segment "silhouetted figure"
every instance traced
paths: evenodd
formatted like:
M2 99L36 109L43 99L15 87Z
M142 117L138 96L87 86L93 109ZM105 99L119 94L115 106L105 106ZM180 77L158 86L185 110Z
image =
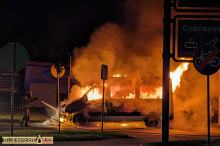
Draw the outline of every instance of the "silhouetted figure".
M30 122L30 103L35 100L36 100L36 98L32 98L32 92L30 89L26 91L25 94L25 95L22 100L22 110L23 114L21 119L20 122L20 126L23 127L30 127L29 120Z

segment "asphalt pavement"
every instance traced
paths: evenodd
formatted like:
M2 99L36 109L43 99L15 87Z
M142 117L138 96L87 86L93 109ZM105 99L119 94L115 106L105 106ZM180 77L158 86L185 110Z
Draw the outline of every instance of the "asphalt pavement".
M107 139L103 140L81 141L55 141L53 145L56 146L64 145L67 146L79 145L82 146L140 146L144 144L144 143L155 142L160 142L161 140L161 129L155 128L131 128L127 127L123 128L117 128L115 129L111 127L112 128L105 128L105 130L110 131L115 131L119 132L124 133L134 138L135 139ZM185 130L171 129L170 132L170 140L173 141L197 140L206 140L207 138L207 132L204 130ZM47 117L40 115L32 113L31 125L32 126L25 129L37 130L41 130L56 129L57 131L57 125L51 126L44 125L42 124L47 118ZM0 121L0 132L3 131L10 131L10 127L11 125L9 116L7 114L6 118L1 118ZM95 126L93 128L90 124L90 126L84 126L80 127L72 126L65 126L61 127L64 129L75 130L99 130L99 127ZM220 138L220 127L216 125L214 125L213 127L212 125L211 133L212 139ZM24 127L20 127L19 124L19 119L21 115L16 115L15 118L16 116L14 123L14 130L24 129ZM5 117L4 115L0 115L1 117ZM35 146L37 145L33 145L31 146ZM20 146L22 145L17 145ZM49 145L44 145L47 146Z

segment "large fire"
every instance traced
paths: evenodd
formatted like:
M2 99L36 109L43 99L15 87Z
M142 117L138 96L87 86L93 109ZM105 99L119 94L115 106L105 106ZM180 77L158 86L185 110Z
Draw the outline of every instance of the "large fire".
M127 77L127 75L125 73L124 75L120 74L113 74L113 76L111 77L118 78L123 77Z
M140 98L145 99L162 99L162 87L157 87L159 88L155 88L157 89L153 92L145 92L141 90L140 93Z
M102 94L100 89L98 88L93 88L87 95L87 97L89 101L101 99L102 98ZM82 88L80 95L81 98L91 87L89 86L87 87Z
M188 64L190 63L182 63L182 64L178 66L176 70L172 72L170 72L170 76L172 84L172 92L174 93L177 88L178 87L180 86L181 78L182 74L188 69ZM158 89L157 87L154 93L147 92L141 91L140 90L141 94L141 98L144 99L162 99L162 87L158 87Z
M174 93L176 89L176 88L180 86L181 78L182 75L188 68L189 63L182 63L182 64L178 66L176 70L172 72L170 72L170 76L172 83L172 92Z
M172 83L172 92L174 93L177 88L178 87L180 86L181 78L182 74L188 69L188 64L190 63L182 63L182 64L178 66L176 70L172 72L170 72L170 76ZM162 99L162 86L158 87L152 92L151 90L151 92L144 90L140 89L140 98L143 99ZM102 98L102 93L101 89L103 88L96 87L92 89L87 95L89 101L96 100L98 100ZM135 94L134 93L130 93L126 96L120 97L122 98L129 99L133 99L135 98ZM89 90L90 86L82 88L80 95L82 96ZM114 74L113 77L117 78L122 77L126 77L126 75L116 74ZM112 98L115 94L115 90L117 89L113 88L111 89L116 89L111 92L110 94ZM121 87L117 87L118 90Z

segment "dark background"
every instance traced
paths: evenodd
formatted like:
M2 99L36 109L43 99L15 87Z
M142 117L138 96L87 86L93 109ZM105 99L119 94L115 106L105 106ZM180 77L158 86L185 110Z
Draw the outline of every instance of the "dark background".
M67 62L69 55L73 48L83 46L87 44L89 40L90 35L101 25L107 22L123 23L123 20L120 20L120 16L123 11L123 6L124 0L64 0L60 1L52 0L1 0L0 3L0 44L1 46L10 41L18 41L23 44L29 53L30 60L38 61L61 62Z

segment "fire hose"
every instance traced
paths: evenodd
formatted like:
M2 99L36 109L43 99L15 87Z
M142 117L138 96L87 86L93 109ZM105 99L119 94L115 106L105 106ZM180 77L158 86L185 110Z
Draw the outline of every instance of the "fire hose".
M40 113L45 115L49 118L57 122L60 122L66 126L71 127L78 129L84 130L88 130L88 128L84 128L72 125L70 125L66 123L59 121L61 119L57 120L57 119L52 117L46 113L41 111L37 109L37 107L30 103L31 106L35 108L36 108L36 110ZM86 96L95 86L95 84L94 84L83 94L82 98L86 97ZM37 98L35 99L37 100L44 104L48 104L46 102L42 101ZM57 111L59 110L53 107L54 106L49 106L49 103L48 105L49 107L56 111ZM86 101L87 103L87 99L83 99ZM62 110L61 112L63 113Z
M37 109L37 107L32 104L30 105L35 108L36 108L36 110L40 113L45 115L49 118L57 122L59 122L59 120L57 120L57 119L52 117L46 113L41 111ZM61 122L63 125L74 128L83 130L87 130L89 129L79 127L77 126L66 124L68 123Z

